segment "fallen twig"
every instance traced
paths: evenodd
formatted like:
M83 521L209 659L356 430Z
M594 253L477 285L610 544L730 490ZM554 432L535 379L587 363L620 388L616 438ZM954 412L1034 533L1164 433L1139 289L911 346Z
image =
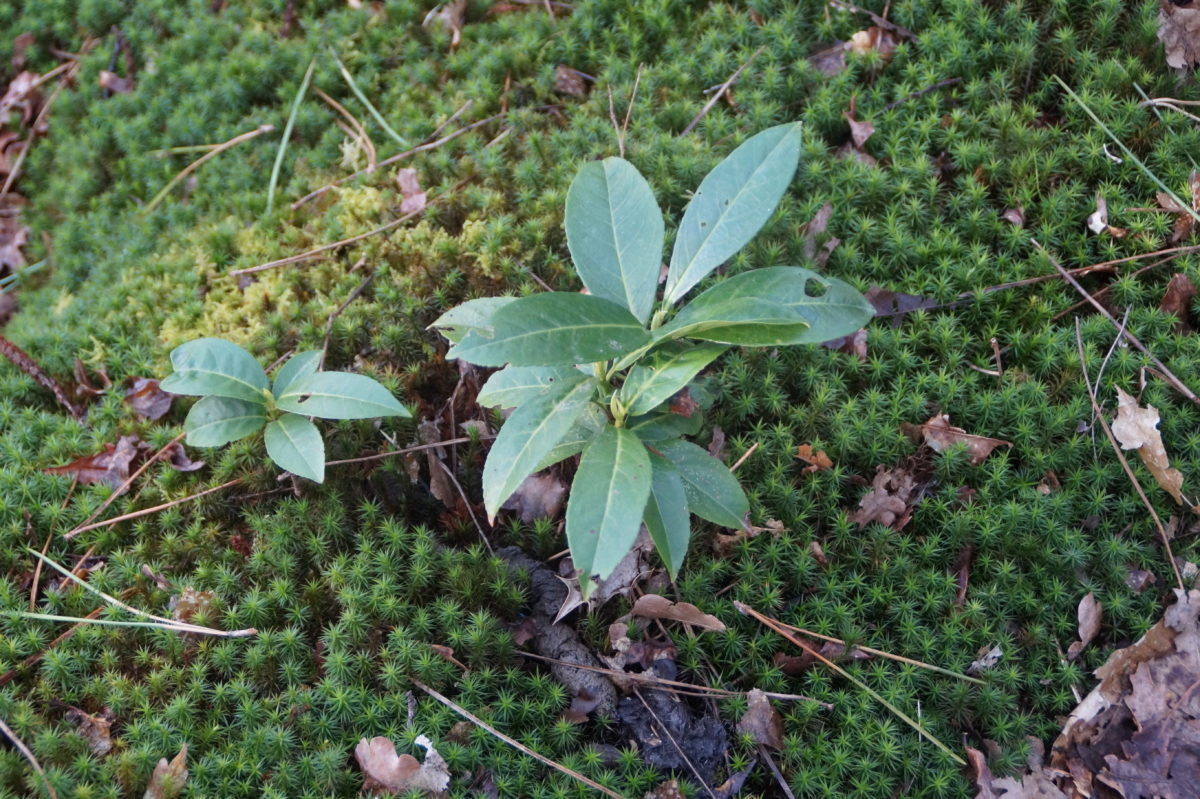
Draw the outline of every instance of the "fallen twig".
M765 44L756 50L718 89L692 121L681 131L680 136L684 136L690 133L695 127L736 81L744 70L749 67L766 48Z
M77 528L67 533L62 537L69 539L83 532L112 525L144 516L197 499L243 482L242 478L236 478L222 484L194 494L149 508L125 514L105 521L97 522Z
M718 799L696 768L667 726L644 698L638 688L633 689L635 694L691 772L696 781L700 784L711 799Z
M154 463L160 460L172 447L180 442L188 434L184 432L179 434L150 458L123 482L115 491L111 493L93 513L65 536L68 538L73 537L80 529L94 520L119 497L123 495L138 477L143 473Z
M175 186L190 174L216 155L238 144L274 130L274 125L264 124L253 130L239 135L215 147L179 172L146 206L143 210L143 214L150 214Z
M30 356L4 336L0 335L0 354L7 358L11 363L30 377L41 386L52 393L61 406L65 408L75 420L81 421L83 417L81 410L71 402L61 385L53 378L41 369L40 365Z
M625 799L621 795L582 774L559 763L537 752L498 730L441 694L418 680L410 677L412 683L431 697L464 718L521 752L601 793L614 799Z
M56 791L48 779L41 765L28 747L4 721L0 718L0 731L11 741L14 746L30 764L34 770L42 780L51 799L59 799Z
M1200 404L1200 398L1171 372L1160 359L1153 355L1135 335L1120 325L1108 310L1086 291L1079 282L1060 265L1055 258L1036 241L1031 239L1033 243L1048 259L1070 285L1074 288L1122 334L1133 346L1149 358L1167 378L1169 384L1190 400Z
M1179 587L1182 590L1186 590L1182 575L1174 557L1169 535L1131 468L1118 443L1100 407L1088 373L1078 318L1076 320L1076 337L1081 369L1088 395L1097 419L1100 423L1124 470L1134 486L1141 500L1148 511L1158 531Z

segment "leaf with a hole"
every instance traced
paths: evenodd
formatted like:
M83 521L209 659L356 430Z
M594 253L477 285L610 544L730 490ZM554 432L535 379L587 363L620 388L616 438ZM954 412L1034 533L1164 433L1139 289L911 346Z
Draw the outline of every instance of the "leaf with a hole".
M675 303L709 273L747 244L770 218L791 181L799 161L801 139L799 123L789 123L764 130L744 142L706 176L688 204L678 229L669 267L666 289L666 301Z
M651 470L649 454L640 440L628 430L609 426L585 448L573 482L566 517L567 539L574 565L581 570L581 592L586 600L592 586L590 576L607 578L633 545L640 528L651 485Z
M503 425L489 452L483 471L483 497L489 519L493 519L504 502L567 434L577 420L586 410L595 387L594 379L583 377L577 384L561 382L518 407Z
M208 396L202 398L193 405L184 422L184 429L187 433L187 443L192 446L207 447L217 447L240 439L255 433L266 424L267 414L264 403L217 396Z
M254 402L263 401L263 390L268 388L268 380L262 368L250 353L229 341L212 337L193 340L178 347L170 355L174 372L160 383L160 388L173 394L229 397Z
M428 327L437 330L453 344L457 344L468 335L473 333L478 337L491 339L492 329L492 317L501 308L517 299L513 297L482 297L459 305L447 311Z
M566 198L565 225L569 250L580 277L591 294L625 306L642 323L648 321L656 295L664 237L663 217L649 185L633 165L621 158L612 157L586 163L573 180Z
M316 372L292 382L275 400L280 409L304 416L314 416L327 419L358 419L392 416L411 417L410 413L384 386L373 379L364 375L342 372Z
M589 295L561 292L549 292L519 299L500 308L492 317L493 338L468 336L447 353L447 358L461 358L478 365L501 366L509 363L519 366L546 366L601 362L625 355L648 342L649 334L628 310L608 300Z
M285 413L267 425L264 435L267 452L273 461L284 470L319 483L323 481L325 464L324 445L320 432L313 423L304 417L289 413Z
M323 354L321 350L314 350L295 354L277 371L272 387L273 395L278 396L297 380L317 372Z

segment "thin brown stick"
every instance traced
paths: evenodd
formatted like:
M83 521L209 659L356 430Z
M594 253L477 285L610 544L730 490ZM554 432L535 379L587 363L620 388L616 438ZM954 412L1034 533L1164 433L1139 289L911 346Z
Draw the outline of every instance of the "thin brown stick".
M1099 405L1087 368L1079 322L1076 318L1076 337L1081 369L1088 395L1096 416L1122 466L1151 517L1158 531L1179 587L1182 590L1186 590L1182 575L1174 557L1169 535L1131 468L1118 443Z
M854 645L855 648L872 655L915 666L942 674L978 684L986 684L984 680L978 679L907 657L862 645ZM847 646L845 641L792 625L780 620L775 620L779 625L800 634L845 647Z
M376 168L382 168L414 155L432 150L449 142L468 132L484 125L502 118L504 114L499 114L484 119L463 127L437 140L420 145L385 159L377 164ZM292 203L291 209L295 210L307 202L333 189L362 175L367 174L369 170L361 170L333 181Z
M368 456L331 461L327 461L325 465L330 466L374 461L418 451L470 442L471 437L462 437L454 439L428 444L417 445L401 449L389 451ZM495 436L480 436L478 440L491 440Z
M851 12L865 15L880 27L891 31L905 38L911 39L916 37L913 32L869 10L861 8L843 0L830 0L829 6Z
M41 765L27 746L5 722L0 718L0 731L11 741L14 746L26 759L42 780L51 799L59 799L56 791L48 779Z
M672 734L667 726L644 698L639 689L634 688L634 692L687 766L696 780L700 784L711 799L717 799L714 793L700 774L691 760Z
M83 417L81 410L71 402L65 391L55 379L42 370L40 366L34 359L15 344L0 334L0 354L7 358L11 363L30 377L41 386L52 393L60 405L64 407L76 421L81 421Z
M30 612L36 611L36 605L43 563L41 560L38 560L33 577L30 592ZM41 553L43 557L45 556L53 533L48 533L43 547Z
M768 749L764 744L759 743L758 748L759 754L767 764L769 769L783 792L788 799L796 799L794 794Z
M1163 362L1153 355L1135 335L1122 327L1107 309L1092 297L1081 284L1058 263L1056 259L1035 240L1030 239L1033 243L1048 259L1070 285L1074 288L1099 312L1137 349L1150 359L1168 379L1168 383L1190 400L1200 404L1200 398L1168 369Z
M322 347L322 352L318 369L324 369L325 362L335 319L358 297L364 292L374 279L376 273L372 272L350 294L328 317Z
M132 474L86 519L65 536L69 539L79 532L80 528L92 522L120 496L124 494L137 478L153 464L161 459L166 452L183 439L188 434L184 432L179 434L150 458Z
M434 699L469 721L521 752L601 793L614 799L625 799L621 795L582 774L559 763L537 752L498 730L440 693L414 678L410 678L413 684Z
M884 112L891 110L907 102L946 87L962 83L962 78L958 77L954 77L940 81L924 88L910 93L895 101L884 106L882 110Z
M635 82L631 94L622 126L619 139L621 153L623 158L625 147L625 140L632 113L636 100L644 67L644 64L639 64L638 70L635 77Z
M981 291L986 294L1008 289L1032 285L1053 280L1060 280L1061 276L1057 273L1040 275L1033 277L994 285L979 289L962 292L957 295L957 299L969 299ZM1098 271L1113 272L1117 271L1110 264L1097 264L1088 266L1074 268L1067 271L1074 275L1086 275Z
M454 475L450 468L439 458L435 456L432 459L438 464L454 486L459 494L470 517L487 548L490 554L495 555L495 551L492 546L488 537L472 509L470 501L467 497L461 485Z
M354 136L362 141L368 157L368 170L373 171L376 167L377 151L366 130L357 118L336 100L319 88L314 88L315 94L344 118L351 129Z
M1163 265L1170 263L1180 256L1179 254L1169 255L1135 270L1126 276L1130 279L1134 279L1151 270ZM1051 317L1051 322L1056 322L1089 304L1087 299L1079 301ZM1110 293L1113 284L1109 284L1095 291L1091 296L1097 300Z
M718 688L655 677L645 673L627 672L614 669L572 662L544 656L519 650L518 654L531 659L591 672L603 674L629 681L648 685L692 696L703 697L746 697L746 692ZM826 709L832 709L834 705L802 695L781 693L763 692L769 698L784 701L801 701L815 703ZM569 554L569 550L564 550L561 555Z
M719 88L696 116L683 130L679 135L684 136L690 133L695 127L736 81L744 70L748 68L766 48L765 44L754 52Z
M215 487L175 500L149 508L129 513L110 519L77 528L64 535L64 538L71 538L83 532L98 528L105 527L151 514L197 499L243 482L242 478L236 478Z
M221 153L243 142L273 131L275 126L268 124L264 124L253 130L241 134L215 147L182 170L167 183L144 208L142 214L150 214L177 184L209 160Z
M59 69L64 66L68 68L69 74L55 86L54 90L39 111L33 122L23 146L0 190L0 195L8 194L14 184L21 170L24 161L38 135L38 131L53 104L70 78L76 73L79 67L79 62L70 62L65 65L60 65Z
M756 441L729 469L730 472L734 472L759 448L760 442Z
M474 100L467 100L464 104L457 109L454 113L443 122L429 135L428 139L433 139L439 135L442 131L456 120L473 105ZM511 73L509 73L510 78L511 80Z

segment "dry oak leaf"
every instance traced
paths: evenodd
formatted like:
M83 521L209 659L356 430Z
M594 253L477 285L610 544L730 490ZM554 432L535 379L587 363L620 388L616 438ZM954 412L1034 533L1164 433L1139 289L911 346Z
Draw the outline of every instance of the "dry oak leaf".
M1011 442L967 433L961 428L951 426L949 418L946 414L939 414L932 417L922 425L902 425L905 432L913 438L921 437L928 446L936 452L943 453L953 446L961 444L967 447L970 465L980 465L995 448L1002 446L1011 446Z
M674 620L716 632L726 631L726 625L713 615L703 613L696 605L685 602L674 602L660 595L646 594L638 598L631 611L632 615L645 618Z
M1169 244L1175 244L1189 237L1194 229L1196 221L1196 212L1200 212L1200 173L1193 171L1189 178L1189 188L1191 195L1191 208L1187 208L1180 204L1173 195L1163 191L1156 192L1156 199L1160 207L1169 213L1177 215L1172 234L1168 240Z
M415 744L427 750L423 764L409 754L397 754L394 743L386 737L362 738L355 748L354 754L364 776L364 791L384 791L396 794L417 790L432 794L438 794L448 789L450 778L447 764L425 735L416 737Z
M187 745L183 744L178 754L169 762L165 757L160 759L153 772L144 795L142 799L175 799L182 794L188 775L188 771L186 767Z
M1160 418L1158 410L1152 406L1140 407L1132 396L1118 388L1118 415L1110 428L1124 450L1136 450L1144 463L1160 486L1172 496L1178 504L1184 504L1182 492L1183 473L1169 465L1169 460L1158 429Z
M46 473L73 475L83 484L104 483L115 489L122 485L129 476L131 463L139 454L140 439L135 435L121 437L116 444L105 444L105 449L97 454L80 458L66 465L43 469Z
M911 518L911 501L917 489L915 477L901 467L890 469L879 466L872 484L872 490L862 497L859 508L849 519L863 528L874 521L898 531L904 527Z
M1167 64L1175 70L1189 70L1200 62L1200 6L1195 2L1176 3L1171 0L1160 0L1158 36L1164 47Z
M132 385L126 392L125 400L139 417L151 420L158 420L171 410L175 395L161 390L158 380L150 378L134 378ZM94 392L94 388L88 387L88 392Z
M1071 644L1067 653L1068 661L1075 660L1086 646L1093 640L1100 630L1102 615L1102 604L1095 598L1094 593L1090 592L1080 601L1078 608L1078 630L1079 640Z
M747 692L748 708L736 725L737 732L748 736L757 743L776 749L783 748L783 726L781 717L762 690L756 688Z

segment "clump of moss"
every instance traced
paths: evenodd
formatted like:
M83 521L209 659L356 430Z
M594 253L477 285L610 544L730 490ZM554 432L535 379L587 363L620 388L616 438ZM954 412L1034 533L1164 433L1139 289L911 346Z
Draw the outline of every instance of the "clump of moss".
M328 361L369 371L431 414L444 404L456 379L427 323L469 296L574 288L560 222L567 185L582 160L617 153L607 89L620 119L643 66L625 154L648 178L667 213L679 217L691 187L741 139L768 125L802 117L807 135L800 173L772 223L727 269L807 261L803 227L828 202L836 246L823 269L865 288L875 283L951 305L871 324L865 360L820 348L728 354L716 369L716 413L731 460L759 445L739 471L760 525L775 518L784 531L744 540L720 558L699 540L678 583L679 597L725 619L730 631L693 637L674 631L682 680L804 694L835 705L786 704L779 765L797 796L964 796L969 787L956 766L859 692L821 669L789 677L774 658L789 645L733 611L735 599L803 627L959 670L992 645L1005 652L980 688L881 659L847 666L946 742L996 740L1002 769L1022 764L1026 735L1050 737L1108 648L1136 637L1158 616L1169 570L1144 512L1102 439L1093 442L1070 311L1078 296L1055 280L987 294L982 288L1050 273L1031 236L1071 267L1163 248L1172 220L1125 209L1151 205L1156 187L1139 172L1104 155L1105 138L1052 79L1059 74L1169 186L1185 187L1200 134L1188 119L1139 107L1141 93L1197 99L1195 86L1175 86L1158 53L1153 5L1090 0L993 5L975 0L900 0L889 18L918 34L892 57L850 57L845 72L826 78L805 57L870 23L816 3L684 4L595 0L551 21L542 9L490 14L486 3L469 4L461 45L421 24L427 8L402 0L371 14L333 2L298 3L291 36L280 38L284 3L228 4L57 0L0 7L0 28L39 35L28 57L43 72L63 50L119 25L138 69L136 92L104 98L95 81L111 55L111 37L85 58L77 85L63 92L21 178L32 224L50 234L49 270L5 331L55 375L70 376L76 356L115 379L164 375L170 346L195 335L224 334L269 361L294 348L320 347L328 315L372 272L372 285L334 321ZM155 447L177 434L181 410L154 425L134 418L116 390L92 403L86 425L67 419L30 379L4 364L0 381L0 609L27 608L31 545L69 562L91 548L106 564L89 578L143 608L165 610L171 594L142 576L145 563L180 589L213 590L212 625L260 629L251 641L195 641L159 631L85 627L0 689L0 716L31 746L61 796L139 796L156 761L189 743L192 796L354 796L361 785L349 753L360 736L432 737L456 774L485 769L503 797L583 795L579 785L513 752L418 693L414 728L406 726L410 677L437 687L530 746L632 797L659 781L628 748L612 761L591 743L624 744L611 718L576 727L559 719L571 696L517 653L510 629L528 600L526 585L479 548L470 523L452 520L397 461L339 469L328 484L286 499L256 447L244 442L206 455L210 468L191 476L156 467L109 514L166 502L238 477L239 488L65 542L58 536L94 511L110 491L40 472L134 431ZM274 212L266 216L266 187L279 139L263 135L219 156L196 172L196 183L145 215L143 205L196 155L154 156L159 148L224 141L267 122L281 126L317 43L332 45L394 129L421 142L469 100L463 124L508 110L508 115L408 161L435 202L414 224L240 284L230 272L351 236L394 218L401 199L388 169L361 177L293 211L288 202L346 173L333 112L312 98L299 109ZM935 481L902 532L849 521L877 465L896 465L915 451L900 429L940 411L968 430L1013 442L976 467L954 452L934 461ZM1143 341L1179 375L1195 374L1200 344L1157 308L1168 275L1154 271L1114 279L1109 293ZM1154 380L1142 397L1160 409L1171 459L1187 475L1200 474L1200 413ZM59 629L0 615L0 674L44 650ZM1075 605L1090 590L1105 604L1105 630L1077 663L1064 665L1058 651L1074 639ZM349 421L331 439L330 458L353 457L411 429ZM68 706L115 713L113 754L96 757L65 717ZM384 156L394 146L320 54L313 82L356 112ZM554 524L498 527L493 537L546 557L562 547ZM1103 369L1100 398L1137 384L1144 358L1118 346ZM0 797L36 794L40 783L17 752L0 751ZM838 156L850 106L876 129L866 148L878 164ZM1087 370L1096 378L1115 333L1091 316L1081 322ZM744 79L684 137L706 94L764 45ZM585 98L555 94L553 70L560 62L598 78ZM1084 225L1099 190L1128 237L1093 236ZM82 616L95 607L89 594L54 589L39 598L49 611ZM616 608L577 623L589 644L601 650ZM460 483L477 492L481 445L459 449ZM835 466L813 474L793 457L801 443L827 451ZM1131 567L1152 570L1161 582L1138 594L1125 582ZM971 549L969 587L961 604L952 565ZM1007 349L1001 379L965 367L993 368L991 338ZM729 750L731 770L749 764L753 749L742 739ZM1168 267L1200 279L1194 254ZM745 707L733 699L718 710L731 723ZM776 790L760 768L748 790ZM453 646L466 674L431 645ZM1195 541L1183 541L1176 554L1200 560ZM1062 488L1037 491L1049 470ZM961 83L913 95L951 77Z

